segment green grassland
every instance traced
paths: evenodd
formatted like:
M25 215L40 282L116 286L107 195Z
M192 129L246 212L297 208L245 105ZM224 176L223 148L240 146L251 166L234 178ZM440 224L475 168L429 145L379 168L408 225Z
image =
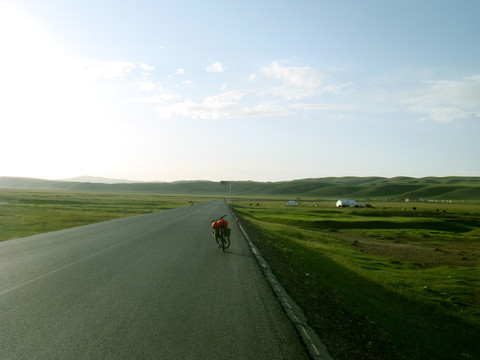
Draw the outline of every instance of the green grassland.
M76 192L67 191L0 189L0 241L42 233L124 217L166 210L189 205L206 200L200 197L150 194L106 193Z
M335 201L303 201L299 207L287 207L284 200L240 201L233 204L234 210L248 228L260 249L285 287L306 311L310 321L333 352L333 358L378 359L447 359L480 358L480 347L478 339L480 332L480 202L474 202L370 202L376 208L335 208Z
M478 341L480 330L480 201L465 200L450 202L452 191L475 199L477 179L451 178L421 179L423 192L430 186L437 186L430 194L437 194L435 202L381 201L383 191L389 199L395 191L406 191L408 185L418 185L418 179L396 178L393 190L390 180L379 178L337 178L333 179L278 183L267 192L267 184L233 183L231 192L266 191L253 201L250 196L237 196L232 206L283 285L304 310L310 322L327 346L335 359L480 359L480 345ZM171 209L209 200L216 196L227 197L228 187L210 183L206 185L212 189L210 195L202 182L175 184L175 193L193 193L189 195L159 194L157 184L143 184L134 192L104 192L110 187L102 185L94 191L46 189L37 190L0 189L0 241L123 217ZM286 207L285 201L303 194L331 193L332 182L336 187L335 193L353 191L366 195L365 186L376 186L379 197L370 201L374 208L335 208L335 200L303 200L299 207ZM451 192L444 189L449 185L456 185ZM439 185L445 192L438 196Z

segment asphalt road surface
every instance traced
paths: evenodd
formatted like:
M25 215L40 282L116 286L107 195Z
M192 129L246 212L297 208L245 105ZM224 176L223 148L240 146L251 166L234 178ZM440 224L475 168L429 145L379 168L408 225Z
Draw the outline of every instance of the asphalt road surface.
M228 213L225 203L219 200L203 204L162 212L116 220L4 242L0 242L0 359L270 359L308 359L307 353L292 325L282 310L230 214L226 219L232 224L231 246L225 254L218 248L211 234L210 220Z

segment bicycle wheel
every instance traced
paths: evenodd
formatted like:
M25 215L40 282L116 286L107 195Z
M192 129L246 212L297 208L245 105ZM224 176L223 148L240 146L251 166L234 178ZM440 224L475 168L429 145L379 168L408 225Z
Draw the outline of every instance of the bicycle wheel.
M212 234L215 239L217 244L219 248L222 247L221 234L222 233L218 230L214 230Z
M222 246L224 252L230 245L230 238L226 236L223 236L223 239Z
M222 237L222 250L224 253L226 248L225 245L225 239L226 238Z

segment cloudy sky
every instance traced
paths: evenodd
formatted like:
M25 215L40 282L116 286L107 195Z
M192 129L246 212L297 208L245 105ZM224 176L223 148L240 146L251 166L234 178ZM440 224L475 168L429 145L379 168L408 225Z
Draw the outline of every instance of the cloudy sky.
M0 0L0 175L58 179L87 175L147 181L170 181L191 179L275 181L328 176L480 176L480 21L480 2L476 0L370 0L220 1L164 0L109 1L105 0Z

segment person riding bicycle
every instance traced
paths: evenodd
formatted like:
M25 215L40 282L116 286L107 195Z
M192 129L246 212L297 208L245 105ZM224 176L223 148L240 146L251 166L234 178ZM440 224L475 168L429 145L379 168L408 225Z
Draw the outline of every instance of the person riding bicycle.
M223 231L224 235L228 237L229 237L231 231L228 227L228 221L222 218L212 222L213 234L217 240L220 236L221 238L221 233L219 232Z

